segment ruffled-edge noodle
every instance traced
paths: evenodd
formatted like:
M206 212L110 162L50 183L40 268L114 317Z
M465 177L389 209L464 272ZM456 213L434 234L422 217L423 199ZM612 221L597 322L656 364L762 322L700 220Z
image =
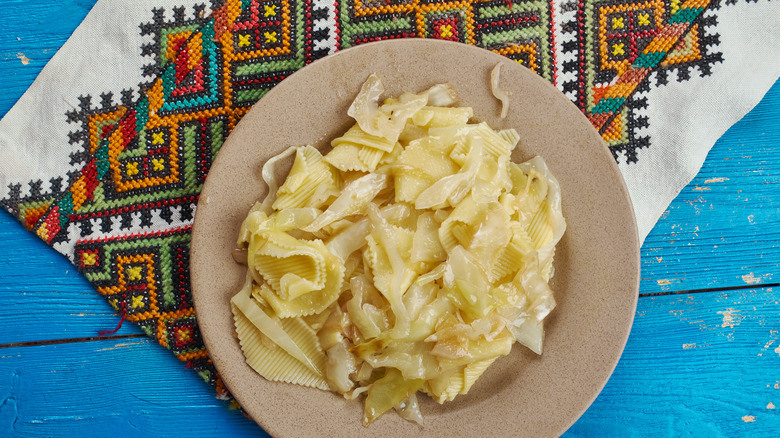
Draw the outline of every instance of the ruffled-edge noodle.
M557 305L548 283L553 272L554 250L566 227L561 210L560 187L541 157L516 165L509 158L521 139L514 129L495 131L485 123L470 123L472 108L450 106L459 100L451 85L438 85L417 94L408 93L381 101L384 88L377 75L370 75L348 112L357 122L331 143L332 149L323 155L311 146L290 147L263 165L262 176L270 191L263 201L254 205L241 227L238 243L248 270L247 282L231 301L238 338L249 365L267 379L334 391L350 400L365 395L364 425L393 409L410 421L423 422L416 394L421 391L442 404L468 392L487 368L519 342L540 355L544 333L543 321ZM508 94L498 87L500 64L491 73L491 91L502 103L502 118L508 110ZM296 152L292 170L282 185L275 179L277 165Z

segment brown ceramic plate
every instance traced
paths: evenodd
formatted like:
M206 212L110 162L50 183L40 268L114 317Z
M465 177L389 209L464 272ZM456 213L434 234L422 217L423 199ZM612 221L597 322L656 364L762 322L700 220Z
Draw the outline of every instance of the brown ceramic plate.
M206 346L228 389L250 416L274 437L335 436L392 437L512 436L545 437L561 435L585 411L603 387L617 363L630 332L637 301L639 270L639 247L634 215L626 188L610 152L582 113L550 83L517 63L492 52L462 44L430 40L414 39L372 43L342 51L318 61L287 78L258 102L238 124L218 154L200 196L192 238L191 273L196 312ZM553 286L558 306L547 319L544 352L540 358L517 343L509 356L499 359L466 395L441 406L426 397L421 398L424 426L406 422L391 411L366 428L362 427L362 401L348 401L332 393L286 384L268 382L247 366L236 338L229 301L243 283L246 270L230 257L242 221L252 204L267 193L260 176L263 163L290 145L312 144L324 150L332 139L351 125L346 110L369 74L378 71L390 95L420 91L436 83L450 82L458 90L464 106L473 106L476 119L485 121L495 128L516 128L522 139L512 158L519 162L541 154L562 186L563 211L569 226L556 252ZM499 119L500 104L491 94L489 82L491 68L501 62L501 87L512 93L508 117Z

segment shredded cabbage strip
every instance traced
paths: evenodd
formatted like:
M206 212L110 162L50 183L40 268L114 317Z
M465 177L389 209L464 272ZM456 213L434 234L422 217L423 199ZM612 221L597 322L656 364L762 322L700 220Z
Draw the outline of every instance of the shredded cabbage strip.
M240 343L250 365L267 379L332 390L350 400L365 396L364 426L392 409L408 421L423 421L416 394L421 391L442 404L468 392L492 363L509 352L515 341L541 355L545 319L557 305L550 285L555 249L567 226L561 211L561 188L542 158L535 157L521 164L510 162L510 155L521 139L515 129L493 130L485 123L470 123L472 108L451 106L459 100L451 85L440 84L422 92L380 100L385 89L375 73L368 78L347 112L357 122L332 143L333 148L323 155L311 146L290 147L264 164L261 176L269 187L268 196L252 208L241 227L237 246L246 253L247 282L231 301ZM274 178L275 166L294 154L296 158L289 175L281 184ZM498 94L506 111L509 96ZM492 80L495 94L498 76L496 68Z

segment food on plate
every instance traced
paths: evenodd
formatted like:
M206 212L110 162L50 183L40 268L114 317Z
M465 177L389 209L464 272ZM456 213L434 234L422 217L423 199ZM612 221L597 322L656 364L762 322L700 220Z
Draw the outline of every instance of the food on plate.
M556 305L549 284L555 247L565 229L559 185L539 156L518 165L509 159L520 138L514 129L495 131L485 123L471 123L472 108L455 106L459 98L449 84L381 100L384 88L378 76L370 75L347 112L357 123L331 142L332 148L324 154L312 146L293 147L267 161L262 172L270 191L264 200L254 205L241 226L237 244L243 254L235 257L248 266L245 286L230 300L237 334L248 364L266 379L334 391L349 399L365 396L363 423L367 425L392 408L408 420L422 422L417 396L421 391L441 404L467 392L496 359L508 354L516 341L541 355L544 319ZM274 168L292 157L292 167L281 185L274 178Z

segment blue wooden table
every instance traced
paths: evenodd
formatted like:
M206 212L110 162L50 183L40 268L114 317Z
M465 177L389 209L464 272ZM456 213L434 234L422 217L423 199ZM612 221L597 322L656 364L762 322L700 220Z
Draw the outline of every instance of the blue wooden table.
M601 395L565 436L780 436L780 345L780 86L778 82L755 109L719 139L700 172L669 207L642 247L642 279L635 323L621 361ZM214 391L180 361L129 323L112 336L96 339L97 331L113 329L119 318L68 261L26 231L5 211L0 215L0 436L227 436L265 436L255 424L214 397ZM0 5L0 118L13 105L94 4L96 0L3 0Z

